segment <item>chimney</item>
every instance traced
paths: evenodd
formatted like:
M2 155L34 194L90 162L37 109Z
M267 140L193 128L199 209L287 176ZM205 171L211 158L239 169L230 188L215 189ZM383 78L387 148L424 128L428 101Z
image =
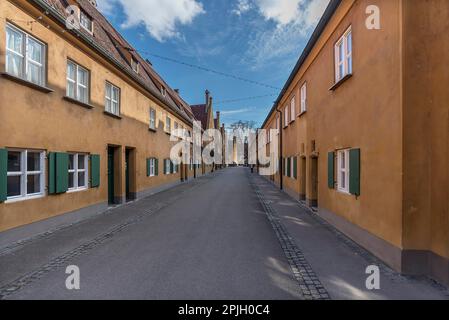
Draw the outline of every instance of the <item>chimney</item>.
M217 111L216 114L217 124L220 125L220 111Z
M209 90L206 90L205 92L206 106L208 106L209 102L210 94Z
M174 90L179 96L180 90L179 89L174 89Z

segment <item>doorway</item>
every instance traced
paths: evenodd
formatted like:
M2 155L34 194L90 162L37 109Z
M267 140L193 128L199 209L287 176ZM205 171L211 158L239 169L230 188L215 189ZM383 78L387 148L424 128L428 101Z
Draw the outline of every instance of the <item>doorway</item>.
M125 151L125 193L126 201L129 202L134 200L137 198L136 189L136 177L135 154L135 148L126 148Z
M309 205L310 207L317 208L318 206L318 158L314 156L311 160L311 189Z
M115 160L114 151L114 147L108 147L108 164L107 168L108 186L108 204L111 205L115 204L115 187L114 170L116 161Z
M306 168L306 159L305 157L301 157L300 164L300 194L299 194L301 202L306 200L306 179L307 175Z

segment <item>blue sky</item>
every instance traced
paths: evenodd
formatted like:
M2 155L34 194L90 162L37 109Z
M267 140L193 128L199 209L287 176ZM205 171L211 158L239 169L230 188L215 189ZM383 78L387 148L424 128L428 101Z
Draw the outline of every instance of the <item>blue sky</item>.
M289 75L329 0L126 0L97 0L100 9L123 35L144 57L150 60L158 73L174 88L179 88L184 99L191 104L203 103L205 88L210 89L215 100L214 109L222 111L222 120L228 124L240 120L254 120L260 125L264 120L279 92ZM270 88L199 70L159 58L153 55L165 57L226 73L265 84L279 89ZM220 102L249 97L270 95L274 95L256 99L229 103Z

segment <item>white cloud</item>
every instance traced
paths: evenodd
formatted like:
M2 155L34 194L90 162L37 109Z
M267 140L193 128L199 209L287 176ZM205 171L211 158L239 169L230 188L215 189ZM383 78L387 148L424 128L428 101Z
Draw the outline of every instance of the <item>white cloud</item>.
M282 25L285 25L293 21L297 17L299 16L299 5L305 1L303 0L255 0L261 14L268 20L273 20Z
M125 28L131 28L143 24L152 37L161 42L169 38L180 36L176 26L190 24L196 16L205 13L202 4L196 0L109 0L101 0L99 7L109 11L113 2L118 3L122 5L126 18L125 22L121 26Z
M274 21L277 25L273 28L268 30L265 28L254 34L249 42L249 48L244 59L252 64L254 69L256 69L273 59L287 56L293 52L298 53L300 45L307 36L312 28L315 27L328 4L330 0L254 0L258 4L260 12L265 19Z
M232 110L222 111L221 114L226 116L231 115L239 114L243 113L247 113L252 111L256 108L253 107L251 108L244 108Z
M233 13L239 16L240 16L245 13L252 9L252 5L250 1L251 0L238 0L238 2L236 8L232 10Z
M111 0L97 0L97 4L99 11L106 15L110 15L113 14L113 8L114 8L113 4Z

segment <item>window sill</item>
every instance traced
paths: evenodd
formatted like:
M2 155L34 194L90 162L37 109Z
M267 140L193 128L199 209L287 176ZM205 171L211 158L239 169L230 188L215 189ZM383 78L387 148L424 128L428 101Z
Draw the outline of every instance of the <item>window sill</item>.
M71 189L67 189L69 190L65 193L67 194L76 193L86 191L90 189L86 187L82 187L84 188Z
M9 204L26 201L38 199L46 197L45 196L44 194L40 194L38 195L22 197L19 197L8 199L3 203L8 204Z
M166 131L165 130L165 134L168 134L166 135L171 136L171 133Z
M329 90L331 91L335 91L338 88L345 82L353 76L352 73L346 75L332 86Z
M151 132L152 132L156 133L157 131L157 130L153 128L152 128L147 129Z
M107 111L104 111L104 114L110 117L120 120L122 119L122 117L118 115L111 113Z
M344 190L340 189L339 190L337 186L337 189L336 189L338 193L345 195L351 196L351 193L350 195L349 191Z
M298 118L300 118L304 116L306 113L307 115L307 111L305 111L301 112L299 115L298 113Z
M18 83L33 89L40 91L44 93L51 93L55 91L47 87L36 84L24 79L18 77L8 73L4 72L2 72L1 75L6 78L10 80Z
M70 97L66 96L64 96L63 99L67 101L78 105L84 108L89 109L93 109L94 107L94 106L88 103L85 103Z

